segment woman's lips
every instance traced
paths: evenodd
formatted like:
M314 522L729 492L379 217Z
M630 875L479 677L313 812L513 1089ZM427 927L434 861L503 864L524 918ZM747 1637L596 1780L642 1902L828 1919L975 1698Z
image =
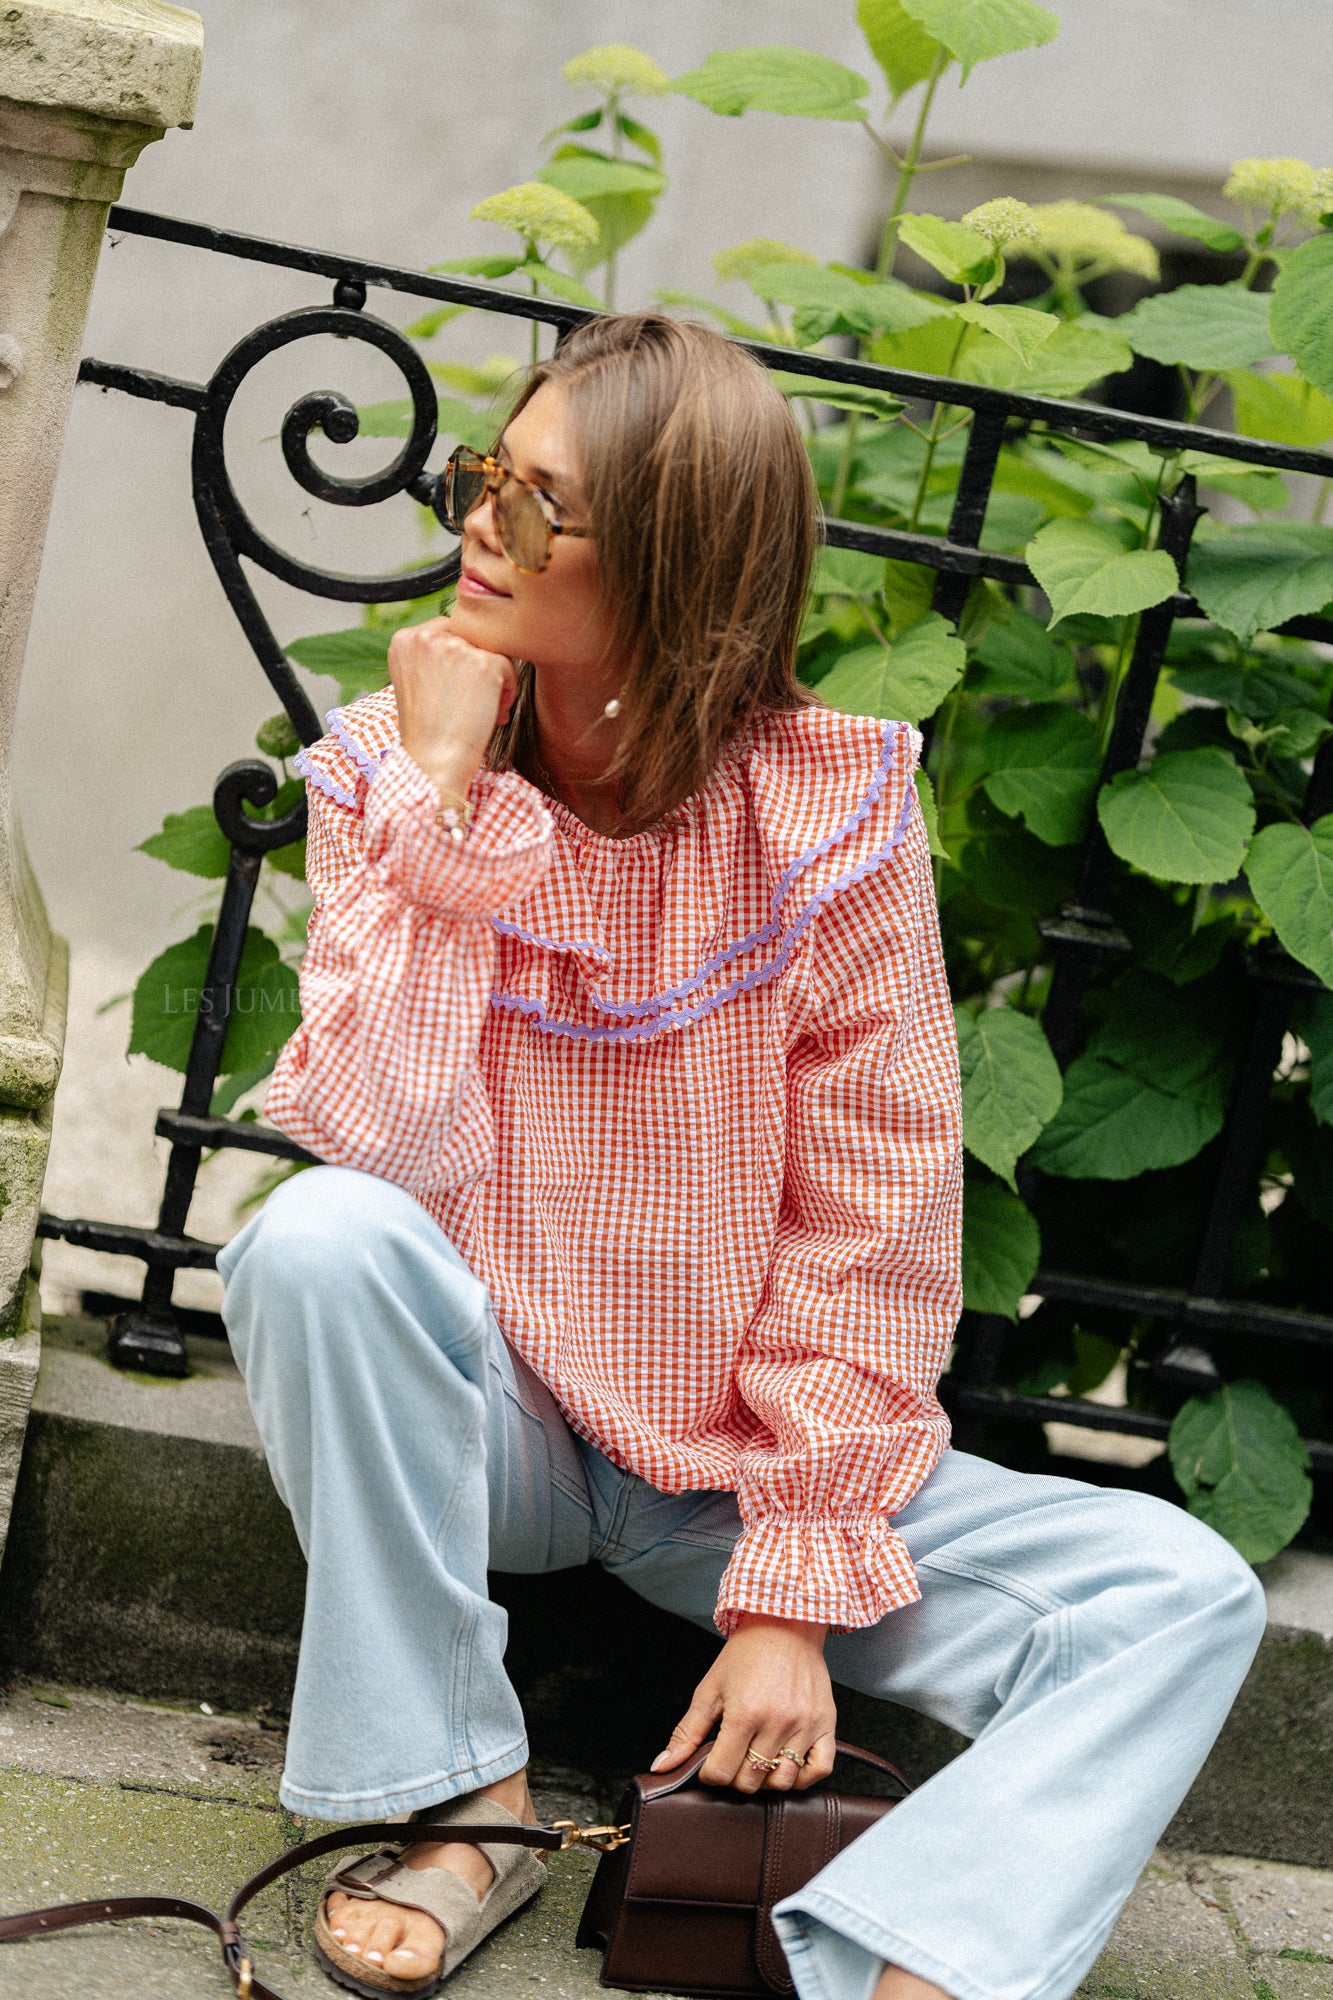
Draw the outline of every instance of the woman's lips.
M508 595L491 584L475 570L465 567L460 574L458 588L461 593L481 597L502 598Z

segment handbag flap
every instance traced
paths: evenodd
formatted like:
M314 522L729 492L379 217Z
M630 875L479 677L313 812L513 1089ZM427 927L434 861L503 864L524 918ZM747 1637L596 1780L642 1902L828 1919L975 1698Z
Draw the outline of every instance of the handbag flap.
M737 1793L695 1787L647 1800L637 1799L626 1896L632 1900L755 1905L759 1900L764 1864L764 1814L762 1808Z

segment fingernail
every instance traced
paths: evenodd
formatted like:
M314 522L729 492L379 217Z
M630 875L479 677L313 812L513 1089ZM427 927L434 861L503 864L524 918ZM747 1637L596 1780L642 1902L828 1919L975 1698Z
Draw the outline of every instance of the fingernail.
M332 1930L332 1934L334 1938L340 1940L344 1939L346 1934L344 1929L339 1927Z
M664 1751L657 1756L652 1762L650 1766L650 1771L656 1772L667 1762L668 1752Z
M347 1943L346 1950L352 1955L360 1955L360 1947L354 1943Z

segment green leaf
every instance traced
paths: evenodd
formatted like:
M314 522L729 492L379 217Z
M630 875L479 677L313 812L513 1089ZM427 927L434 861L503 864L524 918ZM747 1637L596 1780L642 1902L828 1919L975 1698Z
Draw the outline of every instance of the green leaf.
M920 621L930 611L937 580L935 572L926 566L887 559L884 565L883 599L888 617L891 636L898 637L910 626Z
M300 739L285 711L281 711L263 722L256 733L256 747L267 756L284 761L294 756L300 748Z
M815 595L840 594L870 596L880 588L884 579L884 559L861 551L824 545L818 552L811 587Z
M619 130L631 143L647 154L655 163L660 164L662 157L662 146L657 134L637 120L622 112L618 116Z
M1206 616L1246 643L1258 632L1270 630L1296 616L1317 613L1333 599L1333 527L1295 520L1248 524L1231 530L1205 523L1196 534L1187 564L1186 582Z
M921 28L898 0L858 0L857 19L873 54L885 75L891 99L894 103L910 89L929 78L942 46Z
M1303 447L1317 447L1333 437L1333 400L1295 373L1275 373L1235 370L1226 375L1232 391L1235 429L1242 435Z
M129 1054L142 1053L169 1068L183 1072L186 1066L201 1001L214 926L206 922L190 937L171 946L142 973L134 993ZM274 941L252 926L246 934L220 1066L220 1075L249 1070L286 1042L300 1022L297 974L281 961Z
M591 291L572 277L554 268L540 259L534 257L526 259L522 267L524 274L534 276L543 291L577 305L600 310L603 302Z
M1041 1245L1037 1221L1018 1196L992 1180L970 1179L965 1182L962 1257L963 1298L966 1309L1016 1319L1018 1308L1038 1267Z
M930 853L935 858L947 861L950 857L940 838L935 794L929 776L919 768L913 776L923 820L926 829Z
M1057 695L1073 675L1073 662L1067 649L1056 642L1039 620L1024 612L1016 611L1006 618L994 620L973 653L969 685L986 694L1015 696L1037 701Z
M218 824L211 805L199 805L179 814L168 814L160 831L139 844L137 851L143 852L175 869L207 879L218 879L226 876L230 858L230 847Z
M595 129L601 124L604 107L599 106L587 111L576 115L553 128L544 135L538 143L543 147L549 145L554 139L568 132L584 132Z
M944 618L933 612L904 632L889 651L879 645L862 646L841 657L820 683L821 698L843 711L918 724L931 714L962 677L967 652Z
M1031 370L1037 350L1050 338L1061 323L1054 315L1020 306L996 306L972 302L954 306L954 316L977 326L997 337L1019 358L1025 369Z
M992 491L1007 492L1036 499L1043 507L1047 515L1057 518L1083 518L1090 512L1094 503L1092 496L1065 480L1041 461L1053 456L1044 452L1023 456L1012 450L1002 450L992 485Z
M1159 880L1198 884L1227 883L1239 873L1254 824L1254 804L1250 786L1233 758L1217 747L1160 753L1145 770L1122 771L1099 793L1098 817L1113 853Z
M1145 194L1121 194L1096 197L1099 202L1135 210L1159 222L1174 233L1200 241L1218 253L1231 253L1244 249L1244 239L1233 227L1207 214L1190 203L1176 197L1149 193Z
M879 419L890 419L904 408L903 400L886 392L851 384L822 381L818 378L780 370L769 370L770 380L789 398L800 397L815 403L869 415Z
M1222 1128L1223 1109L1159 1089L1116 1064L1090 1052L1075 1058L1065 1073L1062 1106L1035 1145L1032 1162L1045 1173L1067 1179L1131 1180L1144 1173L1179 1165L1194 1157Z
M1016 911L1032 917L1056 908L1073 895L1077 877L1077 853L1073 848L1052 848L996 812L994 824L969 834L957 861L967 885L983 904L992 909Z
M1128 341L1081 322L1060 322L1026 366L999 341L987 341L965 347L957 373L966 380L992 387L1060 397L1073 396L1104 377L1127 370L1134 358Z
M1287 1545L1307 1519L1312 1497L1308 1454L1292 1417L1257 1380L1245 1380L1225 1385L1206 1398L1190 1398L1172 1422L1168 1447L1172 1469L1187 1501L1189 1511L1225 1537L1249 1563L1266 1562Z
M1333 395L1333 233L1324 232L1308 240L1282 259L1271 297L1270 327L1274 343L1289 353L1301 373L1325 395Z
M588 206L590 197L636 193L657 196L665 189L665 178L659 170L636 162L617 160L588 148L570 146L561 149L542 169L539 178Z
M1333 988L1333 815L1325 815L1309 827L1279 821L1263 828L1252 840L1244 868L1257 902L1290 955L1315 973L1328 986Z
M1297 1019L1297 1030L1308 1048L1310 1057L1310 1106L1316 1120L1326 1126L1333 1126L1333 996L1319 994L1303 996Z
M715 302L704 297L673 287L655 288L653 298L663 304L685 306L701 310L716 319L721 326L743 339L769 342L774 336L775 329L758 325L730 312Z
M1032 833L1052 847L1071 844L1082 837L1100 765L1100 751L1096 731L1083 714L1059 704L1046 703L1002 712L991 720L982 745L987 767L983 790L994 806L1011 817L1021 817Z
M738 116L748 110L764 110L784 115L848 121L865 119L866 111L859 101L869 90L868 80L844 66L813 52L780 45L767 45L711 54L700 67L672 80L671 91L691 97L719 115Z
M386 685L388 678L387 654L392 632L391 628L359 626L342 632L315 635L293 641L284 648L288 657L310 672L333 679L337 684L340 702L344 704Z
M440 435L454 437L480 451L489 451L494 442L498 426L495 416L476 410L459 398L441 395L437 399L437 424ZM395 399L357 408L361 436L405 438L411 434L415 409L409 399Z
M1203 985L1188 993L1158 975L1134 969L1120 979L1113 990L1105 1019L1091 1041L1090 1052L1168 1095L1197 1103L1220 1115L1225 1109L1234 1063L1228 995L1224 987Z
M1116 322L1137 352L1163 363L1184 365L1195 370L1225 370L1244 366L1277 352L1269 331L1268 298L1238 282L1221 285L1186 285L1144 299Z
M1025 551L1028 564L1051 604L1051 627L1064 618L1079 615L1110 617L1132 614L1162 602L1173 595L1180 584L1175 563L1166 551L1127 551L1109 529L1085 520L1059 519L1044 526Z
M509 275L519 268L523 260L521 256L504 253L496 253L459 258L428 266L428 270L435 272L476 276L493 279Z
M964 82L976 63L1054 41L1059 31L1059 17L1033 0L903 0L904 10L961 62Z
M1034 1020L1007 1006L985 1008L976 1016L960 1006L955 1008L961 1076L965 1147L1012 1188L1014 1165L1058 1110L1062 1094L1061 1074L1040 1025Z
M788 304L801 310L800 337L809 341L835 331L869 337L876 333L916 327L948 312L944 304L925 299L897 280L889 279L866 285L843 273L790 260L755 267L746 277L751 288L764 302Z
M444 326L473 309L469 306L451 305L437 308L407 325L402 331L408 338L420 340L429 339Z
M988 239L960 223L948 221L931 214L906 213L899 219L899 239L949 281L956 284L983 284L997 273L997 255Z
M598 223L599 235L596 244L572 257L577 269L582 271L603 263L637 235L651 218L656 201L667 183L658 169L636 162L618 161L585 148L567 147L560 150L542 171L539 178L578 199Z
M276 1062L276 1050L247 1070L241 1071L216 1086L210 1104L210 1115L228 1117L240 1099L271 1075Z

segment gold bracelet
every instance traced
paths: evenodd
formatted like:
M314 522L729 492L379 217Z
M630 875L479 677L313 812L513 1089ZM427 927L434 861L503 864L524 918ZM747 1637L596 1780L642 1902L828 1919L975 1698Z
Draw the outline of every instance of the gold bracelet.
M471 803L467 799L454 795L444 795L434 817L434 823L443 830L447 831L452 842L461 843L464 839L472 818L473 810Z

